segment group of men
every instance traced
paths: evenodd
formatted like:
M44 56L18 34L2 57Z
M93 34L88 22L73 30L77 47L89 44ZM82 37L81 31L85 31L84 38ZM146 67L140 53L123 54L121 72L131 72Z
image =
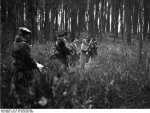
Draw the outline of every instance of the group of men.
M73 40L75 41L70 42L70 38L68 33L66 32L62 32L58 34L56 43L55 44L53 48L53 55L49 58L52 59L58 59L65 65L66 69L69 69L69 66L74 63L72 62L75 61L73 62L78 61L76 60L80 58L76 58L78 57L78 53L76 41L77 42L79 41L76 39Z
M13 59L12 66L12 75L11 94L12 92L16 99L16 101L18 106L22 107L26 106L28 108L33 106L35 100L34 97L34 91L33 87L34 83L34 75L33 70L35 69L39 71L41 70L42 66L40 65L35 61L34 60L31 55L31 51L30 44L31 40L30 36L31 32L30 30L24 27L21 27L20 26L18 35L15 38L15 40L12 46L12 55ZM78 56L77 47L76 48L76 43L78 40L76 39L70 44L68 40L68 36L69 36L67 32L62 32L58 34L56 44L55 42L54 50L53 48L54 54L49 58L52 59L59 59L67 68L69 63L68 56ZM82 42L81 46L80 59L82 66L86 62L89 57L92 57L97 54L96 40L83 39Z

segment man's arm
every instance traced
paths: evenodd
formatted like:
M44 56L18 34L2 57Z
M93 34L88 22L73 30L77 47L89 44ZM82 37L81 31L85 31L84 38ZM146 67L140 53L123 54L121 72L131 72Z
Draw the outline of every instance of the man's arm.
M37 69L37 65L33 58L32 59L31 53L31 49L27 43L24 43L23 46L23 51L24 55L23 60L24 58L25 63L29 64L27 65L29 66L33 69Z

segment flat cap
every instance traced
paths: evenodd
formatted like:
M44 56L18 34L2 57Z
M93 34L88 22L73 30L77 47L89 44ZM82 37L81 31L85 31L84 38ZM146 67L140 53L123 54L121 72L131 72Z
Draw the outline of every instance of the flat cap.
M23 33L30 34L31 32L28 28L24 27L20 27L19 30L19 31Z
M57 32L57 35L60 37L69 35L68 34L68 32L66 31L59 31L61 32Z

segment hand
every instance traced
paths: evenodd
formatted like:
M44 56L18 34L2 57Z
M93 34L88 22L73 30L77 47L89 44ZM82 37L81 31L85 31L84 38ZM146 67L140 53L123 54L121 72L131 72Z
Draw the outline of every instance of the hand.
M37 66L41 72L41 70L42 70L44 66L43 65L38 63L39 62L36 62Z

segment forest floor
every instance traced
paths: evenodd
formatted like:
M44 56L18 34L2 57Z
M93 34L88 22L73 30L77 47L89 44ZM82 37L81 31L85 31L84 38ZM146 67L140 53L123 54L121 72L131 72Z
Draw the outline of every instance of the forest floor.
M45 94L40 96L43 97L47 100L48 104L47 104L46 108L82 108L80 109L89 108L146 108L150 108L150 48L150 44L145 42L143 44L142 60L142 64L138 65L138 56L139 52L138 41L135 40L131 45L128 45L123 42L111 42L108 37L108 42L103 42L99 44L98 52L98 56L91 60L91 62L86 64L86 69L82 70L77 66L70 68L74 71L66 72L58 61L52 61L48 59L52 54L50 50L53 45L52 43L42 44L36 44L32 46L33 57L37 60L36 61L44 65L45 67L43 71L44 75L36 74L36 79L40 89ZM1 103L3 108L7 108L11 107L10 102L9 94L10 78L10 70L7 70L7 68L2 68L1 84L2 84ZM49 97L45 96L47 93L50 94L49 87L51 87L53 95L53 98L54 104ZM53 80L53 84L51 84L51 80Z

